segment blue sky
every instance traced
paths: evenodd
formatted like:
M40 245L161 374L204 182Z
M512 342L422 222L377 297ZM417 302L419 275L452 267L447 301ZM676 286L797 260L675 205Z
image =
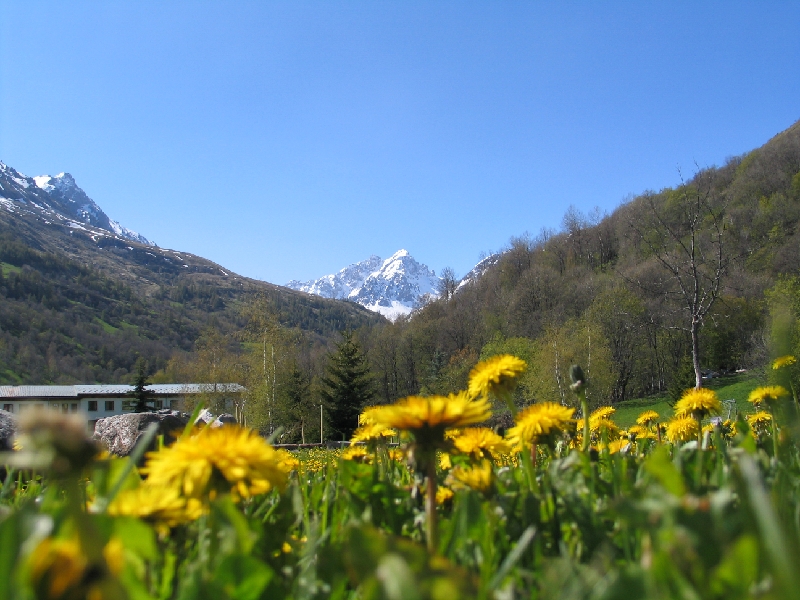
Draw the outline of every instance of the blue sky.
M586 212L597 206L610 212L631 194L676 185L680 176L759 146L800 117L800 2L765 2L233 2L47 2L0 0L0 159L29 176L67 171L112 218L166 247L202 255L244 275L277 283L321 276L374 254L387 257L402 247L437 271L448 265L463 276L485 252L503 248L512 236L558 226L570 203Z

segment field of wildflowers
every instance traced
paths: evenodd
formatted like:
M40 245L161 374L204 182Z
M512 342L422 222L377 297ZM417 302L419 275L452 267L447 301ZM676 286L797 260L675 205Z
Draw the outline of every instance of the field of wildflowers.
M757 388L750 396L751 411L723 422L719 398L710 389L687 390L670 415L645 410L627 430L616 425L612 406L589 411L584 394L587 383L579 366L571 370L574 404L537 403L518 411L510 394L526 363L506 354L481 363L471 372L469 389L444 396L415 396L364 410L351 446L342 450L313 449L291 452L275 448L254 432L234 426L186 430L171 447L149 437L158 449L125 458L106 455L85 435L83 423L63 415L36 412L22 422L14 451L2 456L3 484L0 490L0 599L178 599L341 598L375 599L534 598L595 599L796 598L800 586L800 424L795 357L785 355L773 361L774 385ZM496 408L512 411L515 425L501 433L480 426Z

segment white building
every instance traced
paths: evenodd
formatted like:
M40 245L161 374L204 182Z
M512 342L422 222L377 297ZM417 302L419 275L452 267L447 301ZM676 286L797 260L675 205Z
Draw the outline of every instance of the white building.
M0 386L0 408L8 412L18 415L28 410L49 408L65 413L84 413L87 417L87 425L93 429L97 420L107 417L132 412L137 401L129 395L134 387L130 385L101 385L32 386ZM183 405L182 400L188 396L203 394L223 394L232 398L242 393L246 389L237 384L152 384L145 387L153 393L152 399L156 409L181 409Z

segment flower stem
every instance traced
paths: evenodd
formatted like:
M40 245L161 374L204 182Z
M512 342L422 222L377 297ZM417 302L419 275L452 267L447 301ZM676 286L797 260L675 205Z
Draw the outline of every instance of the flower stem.
M586 393L584 389L581 389L578 393L581 405L581 409L583 417L584 423L583 431L582 450L585 454L589 450L590 440L590 434L589 411L588 402L586 398Z
M434 460L429 460L427 466L427 482L426 504L427 548L430 554L436 554L438 547L438 527L436 507L437 482L436 477L436 465Z

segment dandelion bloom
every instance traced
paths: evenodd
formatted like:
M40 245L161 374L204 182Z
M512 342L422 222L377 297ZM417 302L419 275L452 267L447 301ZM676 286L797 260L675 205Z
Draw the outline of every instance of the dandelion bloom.
M603 406L593 411L590 415L590 427L592 422L596 422L607 419L615 413L616 409L610 406Z
M453 443L456 449L461 453L470 455L472 458L477 459L485 458L489 455L496 456L510 452L510 448L507 442L500 436L491 429L484 427L462 429L458 435L453 438Z
M200 499L184 497L176 487L155 487L146 483L135 489L122 491L108 507L108 514L115 516L134 516L153 523L160 532L167 533L169 529L195 520L207 512L207 507Z
M452 469L452 456L448 453L444 452L439 455L439 468L444 471Z
M792 355L784 355L786 356L779 357L774 360L772 364L772 369L776 370L792 365L796 363L796 357Z
M623 432L623 435L625 435L629 438L636 440L637 439L645 439L654 438L655 434L648 428L644 426L640 425L634 425L628 428L627 432Z
M652 410L647 410L639 415L636 421L637 424L641 426L646 426L658 420L660 416L656 411Z
M278 464L281 469L288 474L299 469L300 465L300 461L290 452L284 449L277 449L278 460Z
M450 501L455 496L452 490L448 488L443 486L438 486L436 494L436 503L440 505L444 504Z
M705 388L694 388L686 391L675 406L675 415L680 417L687 416L691 416L697 419L701 419L711 413L718 414L722 407L715 391Z
M677 416L667 423L666 434L667 438L673 443L680 442L684 442L697 439L699 428L697 420L691 416Z
M760 411L756 413L747 416L747 421L751 428L762 426L766 426L770 424L772 420L772 415L765 411Z
M113 539L104 547L102 552L105 565L96 565L90 564L77 539L56 539L48 537L40 542L33 551L29 559L30 570L29 574L38 598L89 598L101 600L121 591L117 586L108 588L108 582L122 571L124 560L123 547L119 540Z
M609 454L613 454L621 452L626 452L630 449L631 445L630 441L626 439L617 439L609 442L608 447Z
M358 421L360 426L369 425L373 425L374 421L373 417L376 411L378 411L383 407L379 406L371 406L363 409L359 417Z
M377 423L362 424L354 433L351 439L351 443L366 442L380 442L397 435L397 432L393 429L389 428Z
M286 460L253 430L232 425L224 427L203 429L194 436L180 439L171 446L155 452L148 453L148 460L141 472L148 476L147 484L156 487L170 487L178 489L187 497L196 498L213 497L217 491L228 491L236 498L246 498L268 492L274 488L284 489L287 479L287 473L283 464Z
M445 428L461 427L482 422L491 416L490 406L487 399L474 399L464 392L445 396L410 396L400 400L394 404L378 407L372 415L374 422L385 427L416 433L426 430L440 429L443 437Z
M775 385L777 386L765 386L756 388L749 394L748 401L757 406L761 406L763 403L769 405L776 402L779 398L788 396L789 392L781 386Z
M548 441L552 441L553 437L566 431L571 424L575 409L566 407L556 403L546 402L531 405L520 412L516 418L516 425L509 430L507 436L510 443L515 446L520 446Z
M469 393L471 397L487 396L491 393L500 394L510 392L516 384L516 380L526 369L527 365L523 360L511 355L498 355L480 363L473 368L469 376Z
M366 464L370 464L372 461L372 457L365 447L361 446L351 446L344 450L341 455L342 459Z
M456 489L461 489L470 488L476 491L482 492L486 492L490 490L493 483L494 476L491 462L487 460L483 460L480 464L469 467L459 466L454 468L450 473L448 480L451 486Z

